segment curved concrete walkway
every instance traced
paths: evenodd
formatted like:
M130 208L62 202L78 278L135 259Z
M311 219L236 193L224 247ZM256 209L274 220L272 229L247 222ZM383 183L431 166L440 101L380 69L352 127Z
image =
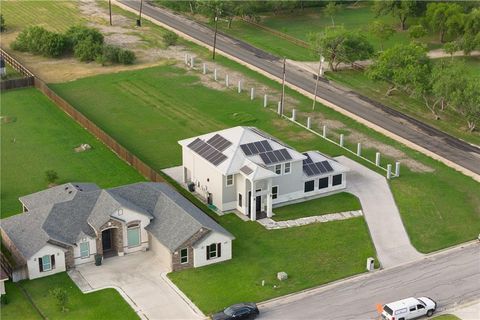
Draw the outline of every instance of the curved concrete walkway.
M416 250L412 245L405 229L387 181L385 177L344 156L334 158L340 163L351 169L347 176L347 187L346 191L355 195L359 198L362 206L363 214L365 218L382 267L389 268L417 260L421 259L424 256Z

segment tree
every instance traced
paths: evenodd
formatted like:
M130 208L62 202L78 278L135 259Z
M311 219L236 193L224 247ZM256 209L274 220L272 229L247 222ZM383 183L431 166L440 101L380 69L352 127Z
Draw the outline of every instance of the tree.
M433 103L433 109L439 102L442 112L449 105L455 95L465 87L468 81L468 72L464 63L451 61L447 63L440 63L435 65L432 70L431 82L432 86L431 91Z
M392 91L397 90L399 87L410 93L423 94L429 91L427 85L431 70L431 62L426 53L426 49L418 44L412 43L407 45L398 45L388 49L379 54L372 64L367 70L367 74L371 79L376 80L387 81L390 85L385 95L390 95Z
M69 298L68 294L66 290L61 288L55 288L50 290L50 294L56 299L57 304L61 311L61 312L65 312L69 310L65 307L68 303Z
M445 52L451 55L452 60L453 59L453 55L458 49L458 45L457 43L452 41L445 44L444 47L443 46Z
M390 25L384 22L379 20L375 20L372 24L370 28L370 32L374 35L380 40L381 44L381 50L383 50L384 46L384 42L389 40L394 34L395 32L394 28Z
M475 131L477 125L480 120L480 95L478 94L480 91L480 81L474 78L470 78L467 84L463 89L459 91L453 96L452 103L455 106L456 110L464 116L467 123L468 130L471 132Z
M312 47L315 53L320 53L325 56L329 64L330 70L335 71L340 63L352 63L358 60L364 60L370 58L374 52L373 48L366 38L361 35L346 30L342 27L338 28L326 29L325 32L311 35L311 41Z
M375 1L373 5L373 10L377 16L390 14L397 17L399 20L401 25L401 29L404 30L406 29L406 21L408 17L419 16L423 11L423 4L421 1L405 0L386 0L384 1Z
M455 3L435 2L427 4L427 9L425 17L425 20L429 28L433 31L439 33L440 38L440 42L444 43L446 34L447 36L454 37L460 33L462 28L464 17L462 11L462 7Z
M98 56L102 54L103 45L96 42L90 37L87 38L79 41L74 47L74 55L79 61L86 62L94 61Z
M66 31L65 35L67 38L69 50L74 51L76 45L82 41L87 39L91 42L96 44L103 45L104 41L103 35L98 29L81 26L72 26Z
M59 178L58 173L56 171L52 170L47 170L45 173L47 182L50 184L54 184Z
M171 31L166 31L163 35L163 40L164 44L168 47L176 44L178 40L178 35L175 33Z
M43 39L43 43L41 49L42 54L45 56L54 58L59 57L65 53L67 46L67 42L66 37L62 34L51 32L49 32L44 35Z
M337 6L335 2L331 1L331 3L330 1L324 9L325 13L325 14L331 17L332 25L334 28L335 26L334 18L335 14L339 11L339 6Z
M421 25L416 25L409 28L409 35L411 39L418 40L423 37L427 35L427 30Z
M4 20L3 14L0 14L0 32L4 32L6 29L5 18Z
M464 55L468 55L474 50L480 48L480 8L476 8L469 13L465 18L464 23L464 33L462 37L459 41L459 48L464 51Z

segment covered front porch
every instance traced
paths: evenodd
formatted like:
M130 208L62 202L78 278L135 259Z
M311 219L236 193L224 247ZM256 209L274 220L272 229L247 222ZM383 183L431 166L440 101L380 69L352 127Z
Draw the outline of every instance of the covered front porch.
M245 178L245 195L247 195L246 204L243 213L252 221L268 217L269 218L273 216L272 205L273 200L272 191L272 180L271 178L259 180L256 180Z

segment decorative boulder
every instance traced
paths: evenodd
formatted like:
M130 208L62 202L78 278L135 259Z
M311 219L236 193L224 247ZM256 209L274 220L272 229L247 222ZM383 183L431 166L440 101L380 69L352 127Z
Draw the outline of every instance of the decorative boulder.
M288 278L288 276L286 272L278 272L277 275L277 279L281 281L287 280Z

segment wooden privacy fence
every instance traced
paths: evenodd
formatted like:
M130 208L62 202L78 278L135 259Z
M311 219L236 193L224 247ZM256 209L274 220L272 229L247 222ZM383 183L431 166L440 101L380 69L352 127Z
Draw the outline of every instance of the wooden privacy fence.
M14 69L20 73L25 77L17 79L2 80L0 83L0 90L2 91L10 89L25 87L34 86L34 79L35 75L22 65L14 58L7 53L7 52L0 48L0 57Z
M66 101L49 88L47 84L35 76L34 86L48 97L61 109L87 130L101 141L121 158L133 167L149 180L156 182L163 182L164 180L162 176L120 144L114 139L81 113L72 106Z

